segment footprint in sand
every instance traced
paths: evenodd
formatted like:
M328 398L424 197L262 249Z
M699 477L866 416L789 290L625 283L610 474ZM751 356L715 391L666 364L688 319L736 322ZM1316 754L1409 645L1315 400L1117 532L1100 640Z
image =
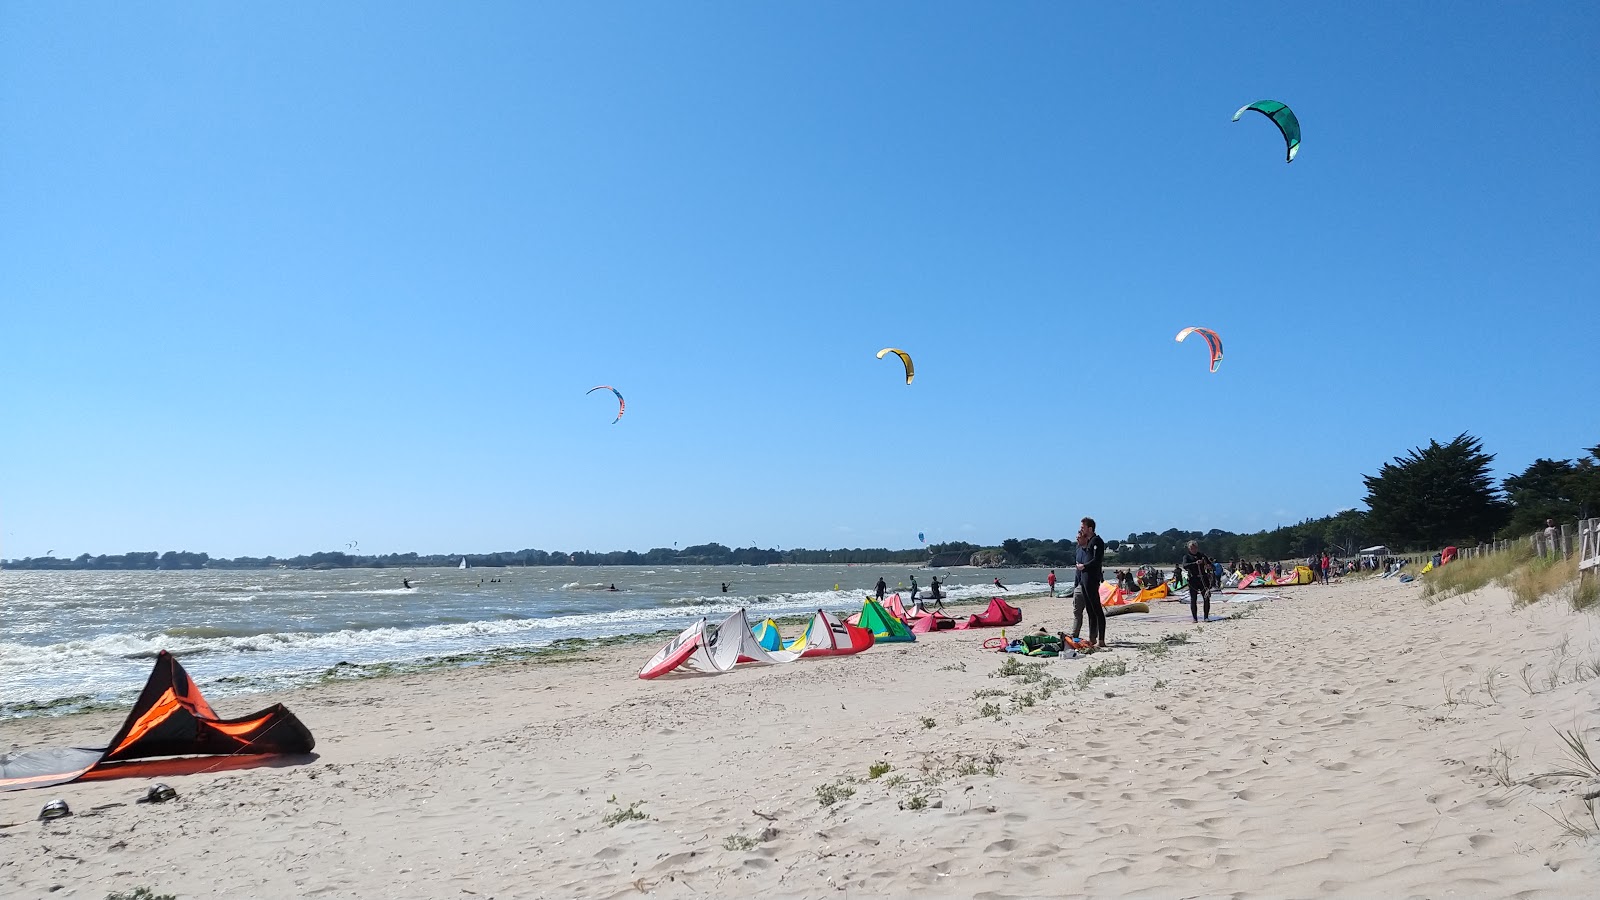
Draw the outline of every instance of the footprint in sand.
M988 855L1002 855L1010 853L1015 847L1017 843L1015 840L1009 838L990 843L984 850L984 853Z

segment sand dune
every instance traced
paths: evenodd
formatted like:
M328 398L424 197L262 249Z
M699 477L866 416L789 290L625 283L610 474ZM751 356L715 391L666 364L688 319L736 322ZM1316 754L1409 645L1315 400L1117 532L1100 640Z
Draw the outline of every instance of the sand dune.
M0 845L0 894L92 897L141 884L187 897L691 897L974 896L1586 896L1600 880L1600 843L1567 837L1548 813L1578 818L1577 782L1553 778L1505 787L1563 762L1558 729L1578 729L1600 750L1600 683L1578 667L1600 661L1600 627L1554 601L1518 611L1498 588L1428 606L1415 586L1385 582L1285 589L1283 599L1220 609L1249 616L1195 628L1178 617L1178 604L1158 604L1157 615L1112 618L1113 653L1045 662L1034 674L992 678L1004 657L977 649L986 632L943 633L853 657L645 683L632 677L650 649L613 647L574 662L518 664L334 685L284 697L318 737L320 759L298 767L219 771L166 778L183 796L168 806L133 805L148 781L116 780L1 796ZM33 747L103 740L118 717L93 715L0 725L0 747ZM1027 630L1071 619L1063 600L1023 600ZM80 815L42 826L31 819L55 795L67 798ZM1088 668L1118 661L1128 672L1077 683ZM1188 638L1152 650L1164 634ZM893 768L869 779L874 762Z

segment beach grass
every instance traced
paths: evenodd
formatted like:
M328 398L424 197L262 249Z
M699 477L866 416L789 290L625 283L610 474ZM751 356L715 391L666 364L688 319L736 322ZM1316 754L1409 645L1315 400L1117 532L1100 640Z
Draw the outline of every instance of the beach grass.
M1515 549L1465 560L1457 560L1435 569L1423 577L1423 599L1430 603L1473 592L1508 577L1524 563L1532 559L1532 550L1524 545L1518 545Z

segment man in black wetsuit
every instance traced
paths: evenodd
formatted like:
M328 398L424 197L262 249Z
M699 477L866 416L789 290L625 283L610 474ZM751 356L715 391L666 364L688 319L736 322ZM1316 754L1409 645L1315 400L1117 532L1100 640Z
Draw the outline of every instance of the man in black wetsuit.
M1213 571L1213 562L1200 551L1198 542L1192 540L1187 543L1187 549L1179 565L1185 572L1190 597L1191 615L1195 623L1200 622L1200 613L1197 602L1198 598L1203 595L1204 601L1204 615L1208 621L1212 586L1210 582Z
M887 591L887 586L885 581L881 576L876 585L876 599L881 602L885 599Z
M1089 641L1100 649L1105 649L1106 618L1100 599L1099 588L1102 580L1105 543L1095 532L1095 520L1089 517L1083 517L1076 541L1077 549L1077 579L1075 585L1075 608L1080 598L1089 620ZM1075 623L1074 638L1079 633Z

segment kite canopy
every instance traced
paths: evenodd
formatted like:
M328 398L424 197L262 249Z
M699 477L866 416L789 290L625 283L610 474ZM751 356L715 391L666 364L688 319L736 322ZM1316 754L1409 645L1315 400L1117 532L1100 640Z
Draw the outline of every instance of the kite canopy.
M1232 121L1237 122L1246 111L1254 110L1266 116L1276 124L1285 139L1287 152L1287 162L1292 163L1296 157L1301 141L1301 130L1297 117L1287 105L1273 100L1260 100L1240 108L1234 115Z
M908 353L902 350L894 348L884 348L876 354L877 358L881 360L889 353L894 353L899 357L903 364L905 371L906 382L909 386L912 383L914 375L914 368L912 360Z
M109 777L114 774L134 774L138 771L110 765L118 762L168 756L309 753L316 744L310 732L282 703L241 718L220 719L180 663L164 650L159 653L146 685L123 724L105 748L70 748L0 753L0 791L51 786L82 778Z
M612 424L616 424L625 412L625 402L619 391L615 388L608 385L600 385L590 389L586 394L587 395L599 390L609 390L616 396L619 406L617 415Z
M769 648L753 633L743 609L738 609L718 625L712 625L703 617L687 628L660 650L645 665L637 677L649 680L679 669L701 674L723 674L742 662L766 665L793 661L799 655Z
M874 599L869 597L865 601L862 611L853 624L871 632L875 642L907 642L915 640L915 636L901 619L892 614Z
M1204 338L1210 350L1210 372L1216 372L1219 363L1223 358L1223 349L1220 337L1217 333L1209 329L1196 327L1188 327L1180 331L1174 339L1178 342L1182 342L1191 334L1198 333Z

